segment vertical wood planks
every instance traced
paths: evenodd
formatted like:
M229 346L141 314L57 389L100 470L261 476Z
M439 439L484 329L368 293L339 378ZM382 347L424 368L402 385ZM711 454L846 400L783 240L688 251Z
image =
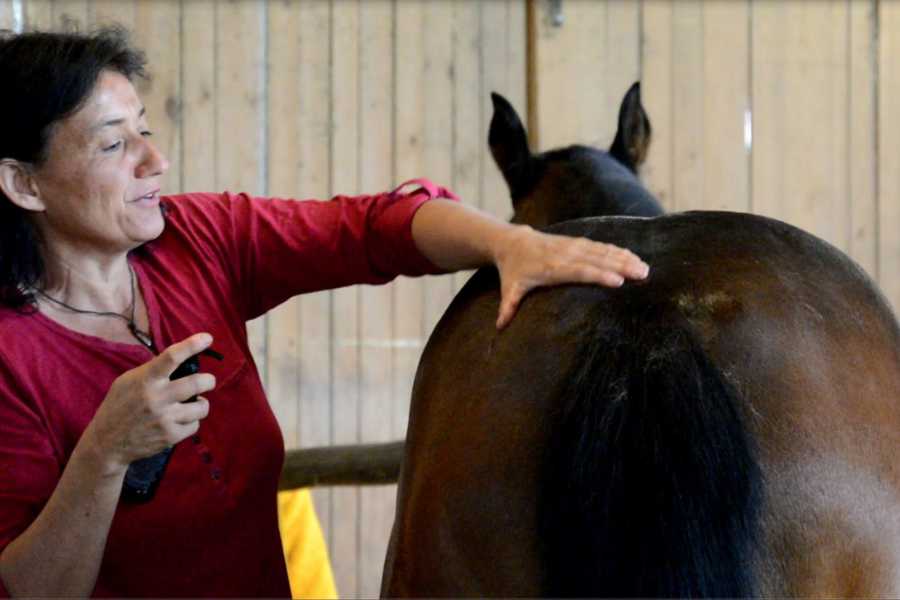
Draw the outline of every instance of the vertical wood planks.
M878 269L879 283L896 311L900 311L900 225L900 152L900 106L896 100L900 95L900 2L878 2L880 34L878 38L880 46L878 56L879 65L878 144Z
M216 126L219 135L216 144L217 187L223 190L260 195L266 194L264 175L266 158L265 121L266 85L265 74L265 1L235 0L216 4ZM264 384L267 370L265 315L247 324L248 341Z
M433 0L425 3L423 7L424 26L422 31L425 61L422 85L427 92L423 138L424 142L423 153L424 170L422 174L445 186L453 186L454 164L454 76L455 70L453 49L454 45L453 18L454 5L451 0ZM453 297L453 276L430 277L425 283L424 334L428 335Z
M850 22L848 108L849 130L849 201L851 210L848 228L848 252L872 277L877 277L878 231L878 208L876 192L878 175L876 149L876 88L878 47L876 42L875 27L877 12L875 0L849 2Z
M316 0L312 2L272 2L268 4L268 186L269 194L276 197L325 199L329 196L330 100L329 56L330 6L328 0ZM330 445L331 437L330 406L330 292L319 292L290 300L269 313L267 322L268 356L268 393L271 405L281 426L287 448ZM326 541L330 534L330 489L317 489L312 494Z
M498 218L508 220L512 213L512 208L509 190L490 153L487 143L487 136L494 108L489 93L496 91L510 101L524 122L527 118L527 109L525 93L526 81L525 47L526 41L526 25L525 4L514 0L500 0L492 2L483 3L481 16L482 46L480 70L482 74L480 105L480 125L471 132L481 149L480 186L481 207Z
M55 0L52 7L53 21L53 26L66 30L72 30L83 31L87 29L90 21L90 13L88 0Z
M481 208L483 200L481 196L481 174L485 149L478 132L484 130L481 126L481 98L486 92L481 88L482 80L480 66L480 57L484 33L481 29L481 17L485 3L458 1L453 4L453 139L453 170L452 183L454 191L460 196L462 202ZM452 275L454 293L458 291L472 273L459 272Z
M640 79L641 36L640 3L609 0L605 25L606 35L606 44L602 54L601 96L591 99L593 110L600 113L599 129L596 134L600 147L606 149L610 147L614 139L618 124L618 114L621 101L631 85Z
M668 0L645 0L642 7L642 25L643 39L641 59L641 90L642 102L651 122L652 134L647 160L640 173L648 188L660 201L667 210L674 210L674 179L676 175L672 159L675 122L672 93L674 83L673 64L673 3Z
M0 30L14 30L14 17L12 0L0 0Z
M786 117L784 112L785 74L780 65L781 56L787 34L782 6L774 1L755 3L752 7L751 17L752 39L752 93L753 127L752 172L752 212L776 218L782 218L782 193L785 177L785 164L781 155L780 132L786 127Z
M298 5L292 2L287 5L299 12L298 40L300 57L294 67L297 71L290 80L299 93L299 103L294 107L299 123L299 188L286 194L325 199L332 193L331 182L332 159L330 150L331 144L331 8L329 0L315 0ZM294 367L300 369L299 398L283 397L281 403L298 402L299 440L301 446L327 445L332 442L332 357L331 334L335 317L332 313L332 293L326 291L300 297L300 325L301 363ZM342 517L331 518L332 492L328 489L319 489L312 492L326 540L331 540L332 522Z
M170 168L165 178L171 189L172 183L181 181L181 126L182 122L181 105L181 32L180 28L181 6L177 0L156 0L152 2L138 2L133 16L135 41L147 54L150 80L137 80L137 86L150 120L151 129L154 133L154 143L170 160ZM130 2L121 2L116 9L118 18L128 19Z
M702 38L703 42L702 100L699 104L703 121L702 128L703 184L702 195L693 206L713 210L727 210L748 211L750 206L749 173L749 149L745 148L744 127L745 111L749 110L749 38L748 25L749 11L747 3L730 0L711 0L703 4Z
M55 25L53 18L53 6L54 0L25 0L24 4L25 24L26 30L51 30Z
M755 133L753 161L753 206L820 236L842 248L846 248L847 202L847 26L846 3L753 4L754 53L753 65ZM778 31L778 38L765 39L766 31Z
M673 55L679 57L673 61L672 71L673 85L672 89L673 119L672 161L674 174L671 210L686 210L701 204L704 185L704 134L703 109L704 88L703 73L704 68L703 43L703 3L699 0L687 0L674 3L673 18Z
M183 4L181 41L182 49L181 77L182 81L182 136L180 161L181 165L181 191L221 191L222 187L217 180L219 135L217 114L218 110L217 89L218 73L216 67L216 28L209 25L215 23L217 10L214 0L191 0ZM223 142L228 138L223 131Z
M597 99L603 97L605 84L601 67L603 60L602 52L606 46L606 21L608 1L587 2L583 1L563 2L564 24L559 28L550 21L549 3L540 3L537 7L537 32L534 51L537 73L535 106L537 129L538 151L576 143L599 145L606 141L599 138L604 122L604 107L598 105Z
M271 196L291 198L303 192L300 176L302 134L299 114L300 100L300 88L296 71L302 63L300 40L300 11L286 3L274 2L267 6L268 33L267 62L268 99L267 114L267 153L269 157L267 186ZM267 323L268 353L267 392L274 412L281 426L286 448L300 447L299 421L299 407L301 348L300 299L292 299L270 312Z
M425 81L426 58L425 7L423 3L395 2L394 44L392 61L394 72L394 163L395 183L399 184L409 179L428 175L425 165L425 117L434 109L432 103L439 100L438 95L427 88ZM392 359L391 439L400 439L404 437L407 425L412 384L424 341L425 304L424 299L426 280L401 277L394 284L392 331L393 348Z
M674 3L654 0L648 0L643 3L642 99L651 121L653 135L647 163L642 173L648 187L661 201L667 210L712 209L747 210L749 203L749 155L744 146L744 112L749 106L749 57L748 12L745 3L728 1L699 2L695 1Z
M393 102L393 50L394 34L393 5L390 0L367 0L360 5L359 122L359 168L361 189L369 193L387 189L393 182ZM392 337L392 322L393 286L362 286L360 293L360 400L361 442L384 442L391 440L392 426L391 404L393 399L391 368L395 341ZM359 557L384 556L392 522L395 487L373 486L360 489L359 508ZM377 597L380 590L382 564L371 560L358 560L358 595L362 597Z
M132 31L134 30L136 12L137 8L135 0L93 0L90 6L91 20L95 25L102 26L116 24L123 26ZM137 38L138 45L142 45L143 39ZM179 26L179 21L176 19L174 25ZM151 63L151 71L156 66Z
M600 2L578 0L563 3L564 24L559 27L553 24L545 3L538 7L535 57L537 62L536 107L537 136L541 150L578 143L606 148L611 144L616 130L619 103L629 85L638 79L640 71L640 4L612 0Z
M360 92L359 1L333 0L331 25L333 29L331 44L332 133L331 174L333 191L351 194L360 192L359 170ZM338 444L359 443L361 428L359 409L360 398L359 315L359 289L354 287L333 291L333 296L332 429L332 442ZM350 488L332 490L332 519L330 535L331 556L335 558L333 567L341 595L354 597L359 595L360 560L349 560L345 557L360 557L358 547L360 536L359 505L359 490Z

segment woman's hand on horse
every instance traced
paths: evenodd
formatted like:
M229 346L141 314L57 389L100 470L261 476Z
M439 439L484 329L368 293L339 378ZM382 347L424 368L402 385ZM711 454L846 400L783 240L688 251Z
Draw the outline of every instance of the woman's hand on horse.
M182 403L193 396L212 390L215 386L215 377L208 373L199 373L171 381L169 377L181 363L210 346L213 337L201 332L174 344L146 363L124 373L115 380L85 433L103 458L110 474L122 473L132 461L155 454L195 433L199 427L199 421L208 416L209 404L205 398L199 396L196 402Z
M630 251L613 245L594 241L584 238L575 238L538 232L527 226L518 226L508 230L498 242L494 252L495 260L501 279L501 303L496 325L498 330L504 328L512 319L523 297L533 288L568 283L584 283L615 287L621 286L626 279L644 279L650 271L648 265Z

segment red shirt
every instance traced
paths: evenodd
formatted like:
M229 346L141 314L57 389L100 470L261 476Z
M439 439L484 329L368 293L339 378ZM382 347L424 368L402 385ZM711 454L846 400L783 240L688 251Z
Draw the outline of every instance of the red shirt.
M207 394L211 409L196 435L177 444L155 498L146 504L119 503L110 529L94 596L241 596L288 597L290 593L278 530L276 491L284 456L283 436L268 403L248 345L245 323L296 294L360 283L385 283L398 274L416 275L438 272L415 248L411 235L411 218L421 204L432 197L454 198L452 194L423 180L420 188L408 195L397 191L375 196L339 197L327 202L251 198L245 195L189 194L163 198L169 209L163 235L130 255L148 309L154 345L161 349L202 330L214 335L213 348L225 355L223 362L201 358L201 368L216 375L217 389ZM143 346L111 342L69 330L38 312L24 314L0 307L0 551L28 527L53 492L72 450L116 377L152 358Z

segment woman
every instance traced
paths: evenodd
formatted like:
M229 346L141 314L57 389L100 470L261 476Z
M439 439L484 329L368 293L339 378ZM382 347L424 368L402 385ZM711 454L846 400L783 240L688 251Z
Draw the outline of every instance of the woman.
M296 202L228 194L159 195L169 163L151 142L147 116L130 80L143 74L144 59L118 30L105 30L94 35L24 34L0 39L0 114L4 120L0 142L0 380L0 579L10 595L287 596L289 591L278 534L275 495L284 452L278 426L267 404L247 343L244 323L296 294L358 283L384 283L399 274L418 275L496 264L503 283L497 328L509 323L523 295L536 286L575 282L621 285L625 278L645 278L648 267L630 252L607 245L548 235L502 222L454 202L452 193L425 181L390 193L320 202ZM133 503L121 497L128 464L174 446L164 478L151 502ZM212 346L225 357L221 362L204 360L202 372L172 381L169 376L185 360Z

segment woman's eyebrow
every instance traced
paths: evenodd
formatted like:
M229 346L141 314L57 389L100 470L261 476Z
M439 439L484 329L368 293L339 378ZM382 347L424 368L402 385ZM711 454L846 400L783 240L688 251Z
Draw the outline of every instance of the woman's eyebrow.
M103 128L111 126L117 126L122 124L126 121L124 117L116 117L99 122L92 126L90 130L92 134ZM142 106L140 112L139 110L138 119L143 118L146 112L146 108Z

